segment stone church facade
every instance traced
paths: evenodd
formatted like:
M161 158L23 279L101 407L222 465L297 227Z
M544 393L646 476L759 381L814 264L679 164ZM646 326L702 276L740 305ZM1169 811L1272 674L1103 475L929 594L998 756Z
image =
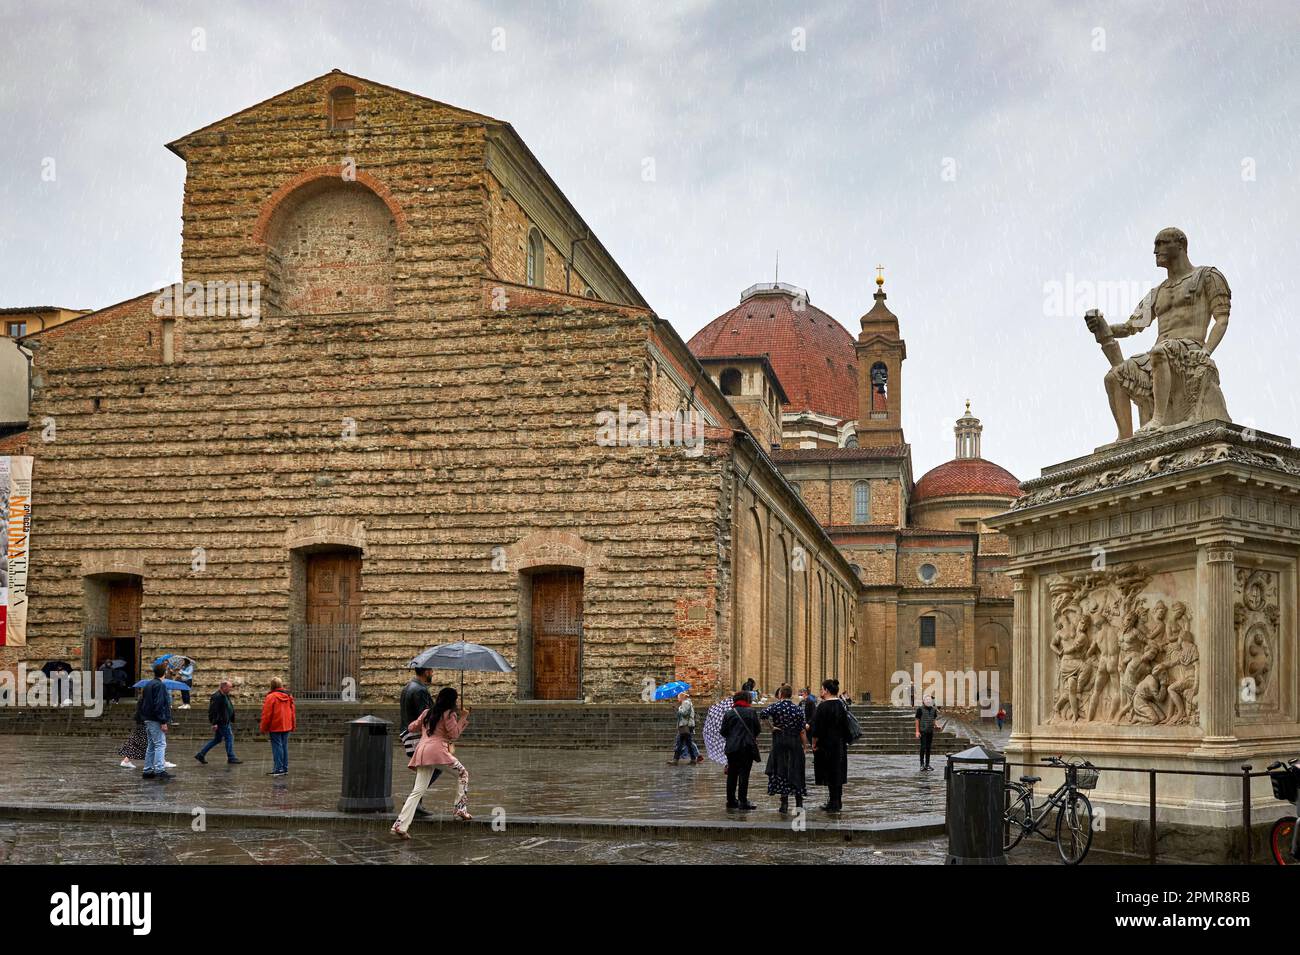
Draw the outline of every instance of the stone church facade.
M335 70L168 144L187 166L182 215L182 285L120 303L36 334L30 426L22 445L36 460L28 643L1 662L67 659L90 668L111 657L145 662L168 650L198 659L200 689L229 674L240 692L260 691L275 673L287 676L299 698L390 700L405 680L404 663L423 647L460 638L497 648L516 668L509 674L467 674L467 689L478 702L565 699L637 701L648 682L683 678L711 696L753 675L765 684L840 676L851 690L862 672L859 607L871 586L788 470L669 325L658 318L509 124ZM612 442L599 440L601 415L619 420Z
M1007 539L984 521L1007 510L1020 493L1017 479L981 455L982 425L967 409L955 426L956 456L914 480L910 445L905 441L902 367L907 352L897 316L887 307L882 278L878 278L873 307L862 316L857 339L831 316L813 306L806 291L783 283L760 283L743 292L739 305L711 321L689 343L720 388L770 449L774 461L850 563L863 586L857 607L859 640L852 683L875 700L908 699L919 672L922 688L940 673L948 703L984 701L996 685L1000 701L1011 704L1012 585L1004 573L1008 558ZM961 701L951 693L960 683Z

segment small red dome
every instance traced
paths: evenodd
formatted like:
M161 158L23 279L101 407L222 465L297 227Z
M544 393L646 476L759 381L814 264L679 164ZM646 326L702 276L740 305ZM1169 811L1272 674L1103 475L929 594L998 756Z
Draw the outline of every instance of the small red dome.
M981 458L959 458L933 468L921 477L915 486L912 498L913 504L927 499L951 496L988 496L1016 498L1021 494L1018 480L1009 472L992 462Z

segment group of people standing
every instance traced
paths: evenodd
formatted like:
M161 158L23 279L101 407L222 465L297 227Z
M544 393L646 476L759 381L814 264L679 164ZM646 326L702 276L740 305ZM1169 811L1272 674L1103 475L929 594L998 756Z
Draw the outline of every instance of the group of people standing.
M759 745L763 721L771 726L770 748L765 770L768 780L768 795L780 796L779 812L788 814L791 795L800 809L808 792L806 773L806 753L811 748L814 785L827 787L828 798L821 810L834 813L842 812L843 789L848 777L848 747L852 738L849 713L837 680L828 679L822 683L818 702L807 688L799 692L799 703L793 702L793 689L786 683L777 689L777 702L757 712L749 690L735 692L732 707L724 717L719 731L725 740L726 770L726 809L747 812L757 808L748 798L751 768L763 758Z
M142 778L165 781L174 777L167 771L176 765L166 760L168 736L172 721L171 694L163 682L168 666L160 661L153 666L154 678L142 687L135 714L136 728L119 750L122 768L135 769L134 759L143 760ZM287 775L289 770L288 739L296 727L296 704L281 677L272 678L269 691L264 699L259 728L270 740L273 769L267 774L278 778ZM206 755L216 746L224 744L228 764L239 764L243 761L236 756L234 745L235 704L230 694L233 686L230 680L222 680L210 698L207 717L214 735L193 757L201 764L207 765Z

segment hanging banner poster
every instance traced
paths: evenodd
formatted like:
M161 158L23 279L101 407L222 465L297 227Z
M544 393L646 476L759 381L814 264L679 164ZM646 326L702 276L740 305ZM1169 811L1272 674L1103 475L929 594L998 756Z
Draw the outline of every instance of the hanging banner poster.
M32 458L28 456L0 456L0 646L24 646L27 611L27 592L30 549Z

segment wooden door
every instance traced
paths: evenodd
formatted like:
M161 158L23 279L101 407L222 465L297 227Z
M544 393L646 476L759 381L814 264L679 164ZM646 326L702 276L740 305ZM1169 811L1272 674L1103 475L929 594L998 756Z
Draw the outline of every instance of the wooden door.
M532 578L533 682L535 699L577 699L581 698L580 677L583 594L583 571L558 571L538 574Z
M361 555L353 551L338 551L307 555L305 570L306 584L305 624L295 637L293 690L299 697L307 699L338 699L349 680L354 687L358 676L361 570Z
M92 667L97 669L103 661L120 658L127 662L128 676L134 681L137 677L141 618L142 582L138 578L129 580L109 582L107 589L107 637L98 637L94 640Z
M360 555L352 552L330 552L308 556L306 569L307 585L306 622L308 626L359 625L360 603L359 599L361 563Z

